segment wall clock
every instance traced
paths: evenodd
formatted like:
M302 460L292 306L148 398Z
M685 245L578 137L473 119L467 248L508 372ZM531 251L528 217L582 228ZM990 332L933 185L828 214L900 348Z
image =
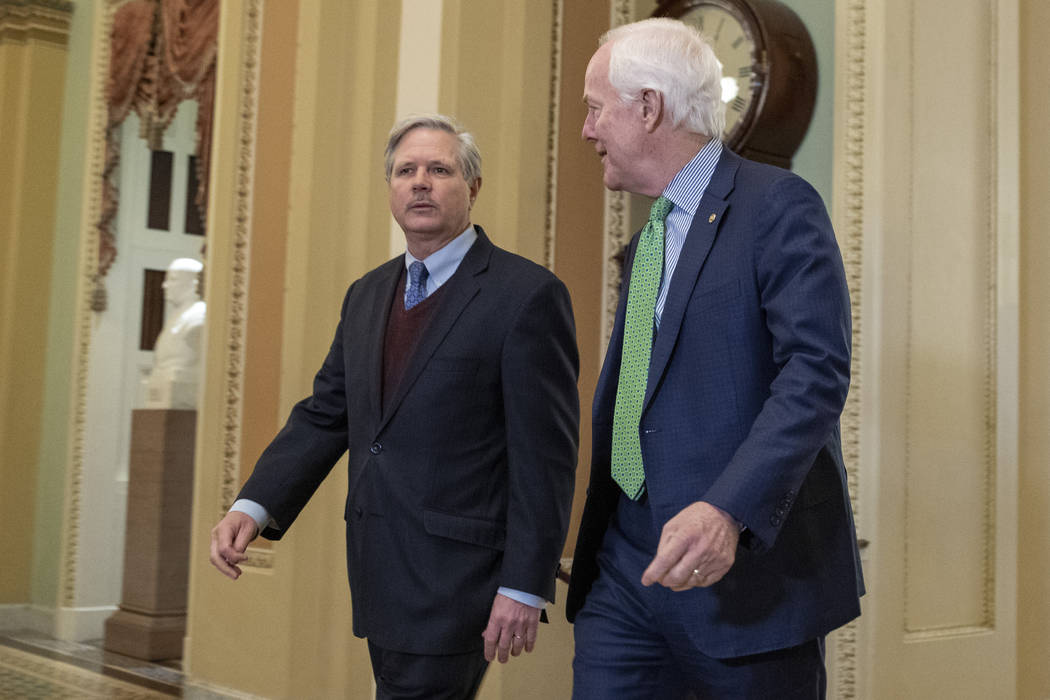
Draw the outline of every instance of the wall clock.
M730 148L744 157L788 168L808 128L814 109L818 76L815 51L809 33L796 13L778 0L662 0L653 15L677 18L696 27L710 42L723 67L723 101L726 106L726 122L723 140Z

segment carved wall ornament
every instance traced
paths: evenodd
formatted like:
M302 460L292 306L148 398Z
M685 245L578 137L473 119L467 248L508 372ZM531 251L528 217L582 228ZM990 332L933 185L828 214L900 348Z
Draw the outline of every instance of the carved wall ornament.
M249 266L255 171L263 0L249 0L244 8L243 62L240 72L239 123L238 127L235 216L233 234L225 346L224 370L222 377L224 403L222 433L222 458L220 484L220 509L215 520L221 519L233 504L240 485L242 423ZM269 549L250 547L243 565L259 568L273 568L273 552Z

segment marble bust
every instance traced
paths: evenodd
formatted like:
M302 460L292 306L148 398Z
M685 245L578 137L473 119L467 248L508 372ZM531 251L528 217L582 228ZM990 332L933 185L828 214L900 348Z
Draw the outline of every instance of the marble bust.
M199 261L189 258L180 258L173 261L167 269L163 286L165 301L165 322L155 344L152 370L146 382L146 408L196 409L197 403L197 392L200 376L200 347L206 307L199 294L199 277L203 266Z

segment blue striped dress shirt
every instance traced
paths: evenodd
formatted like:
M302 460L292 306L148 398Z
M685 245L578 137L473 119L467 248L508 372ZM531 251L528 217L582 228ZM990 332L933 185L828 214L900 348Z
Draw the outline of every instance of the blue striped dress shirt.
M665 305L671 280L694 216L704 193L709 183L722 152L722 143L715 138L704 145L688 164L675 176L663 191L663 196L672 201L674 205L666 220L665 237L664 265L660 288L655 309L655 327L659 328L661 316Z

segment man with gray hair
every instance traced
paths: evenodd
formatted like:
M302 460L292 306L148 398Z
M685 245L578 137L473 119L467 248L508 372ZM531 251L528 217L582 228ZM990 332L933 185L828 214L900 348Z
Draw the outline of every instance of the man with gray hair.
M839 436L839 421L850 377L850 309L843 264L824 205L812 187L791 172L741 159L719 142L723 126L719 63L707 42L693 28L671 19L651 19L610 30L591 59L585 77L586 116L582 133L602 159L605 186L655 198L648 224L632 240L626 254L620 303L594 400L590 486L574 557L566 614L575 624L574 694L578 698L820 698L825 693L824 635L857 616L863 585Z
M472 137L445 116L430 115L405 119L390 131L385 162L391 212L405 234L407 252L370 272L349 286L332 346L314 382L313 393L294 407L286 425L264 452L232 508L212 532L211 561L224 575L237 579L248 543L258 535L280 540L337 460L348 451L349 491L346 503L347 560L355 635L367 638L379 698L469 698L475 696L488 662L533 650L544 603L553 599L556 570L566 534L574 485L578 432L578 356L569 294L550 271L493 245L481 228L470 223L470 212L481 186L481 157Z

